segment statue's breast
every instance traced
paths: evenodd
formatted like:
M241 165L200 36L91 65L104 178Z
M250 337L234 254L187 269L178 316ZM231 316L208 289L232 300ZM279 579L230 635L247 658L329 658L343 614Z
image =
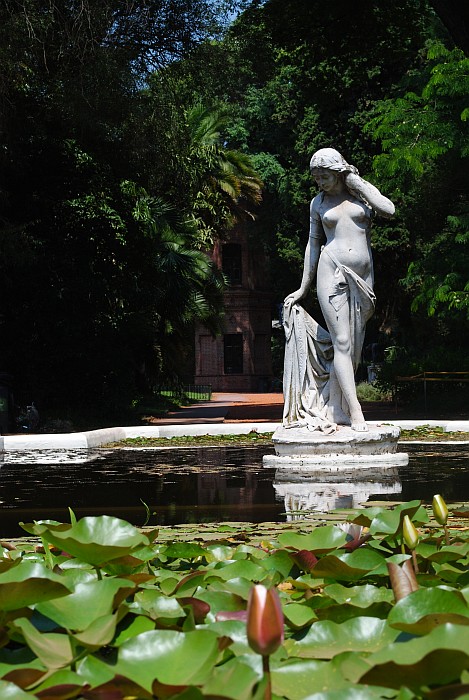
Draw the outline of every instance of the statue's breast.
M363 203L357 200L352 200L347 199L332 207L325 209L321 212L323 225L328 229L336 227L339 222L343 223L348 220L361 227L366 226L370 220L371 216L371 210Z

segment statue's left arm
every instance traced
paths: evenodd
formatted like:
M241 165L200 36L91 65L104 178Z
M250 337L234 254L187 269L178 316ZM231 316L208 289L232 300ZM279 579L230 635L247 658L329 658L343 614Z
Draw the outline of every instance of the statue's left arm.
M345 182L347 189L363 198L379 216L390 218L395 214L395 208L393 202L386 197L373 185L362 178L357 174L350 172L345 176Z
M305 252L302 281L299 289L286 297L284 301L291 305L295 304L304 297L311 286L316 273L321 247L323 232L320 216L317 210L319 203L319 198L317 197L310 203L310 226L309 237Z

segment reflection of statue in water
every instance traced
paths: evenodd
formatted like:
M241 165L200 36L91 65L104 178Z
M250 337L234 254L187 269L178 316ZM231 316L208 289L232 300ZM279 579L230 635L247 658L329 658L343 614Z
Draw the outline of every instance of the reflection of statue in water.
M274 487L277 500L284 500L287 521L303 519L316 512L328 512L335 509L354 508L362 507L368 500L371 495L391 495L398 498L402 491L402 485L400 481L397 467L388 466L382 469L378 467L363 469L344 470L337 472L328 473L324 471L304 468L300 471L296 471L290 467L277 469L274 481Z
M300 288L286 297L284 307L284 323L286 335L284 386L284 427L307 427L329 433L336 431L336 425L350 425L354 431L364 432L368 430L356 393L354 376L360 360L366 323L374 312L373 267L370 243L371 220L374 213L390 218L394 213L394 204L381 194L378 189L360 177L356 168L348 164L336 149L324 148L315 153L311 160L311 172L321 191L312 201L310 207L310 232L305 254L303 276ZM317 279L317 294L328 332L319 326L297 302L305 296L316 275Z

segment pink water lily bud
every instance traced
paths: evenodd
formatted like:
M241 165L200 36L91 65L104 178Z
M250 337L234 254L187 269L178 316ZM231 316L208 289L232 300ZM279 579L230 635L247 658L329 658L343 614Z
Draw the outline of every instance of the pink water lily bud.
M388 561L387 566L390 578L391 585L395 598L396 602L415 591L419 588L416 576L410 559L406 559L401 566Z
M282 643L284 638L284 618L278 593L275 588L269 589L262 585L254 585L250 592L247 613L247 635L249 644L253 650L263 656L267 656L275 652Z
M432 503L433 514L436 521L441 525L446 525L448 517L448 509L446 503L441 495L437 494L438 495L434 495Z

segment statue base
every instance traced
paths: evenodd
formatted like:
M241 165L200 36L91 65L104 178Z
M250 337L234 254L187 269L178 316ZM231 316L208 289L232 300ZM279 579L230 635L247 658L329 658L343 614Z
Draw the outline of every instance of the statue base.
M346 426L338 426L337 431L328 435L316 430L312 430L307 427L295 428L279 427L272 436L276 454L263 456L263 466L290 467L297 468L313 466L330 470L348 469L352 466L367 467L404 465L408 463L408 453L397 453L397 444L401 428L388 424L368 425L368 432L357 432Z

